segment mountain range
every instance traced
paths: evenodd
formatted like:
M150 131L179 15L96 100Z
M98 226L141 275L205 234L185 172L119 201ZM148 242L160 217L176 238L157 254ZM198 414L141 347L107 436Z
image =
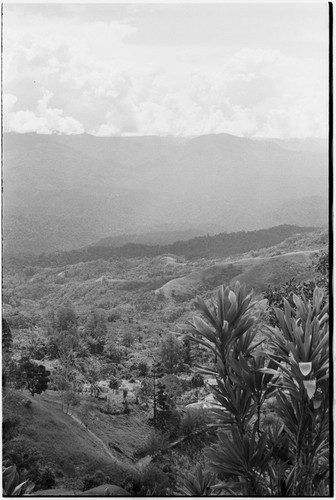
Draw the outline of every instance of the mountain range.
M265 140L254 140L222 134L185 139L166 137L97 137L85 134L68 136L62 135L12 134L3 135L3 246L5 254L38 253L79 248L101 239L129 233L139 234L154 231L193 231L192 235L210 232L208 228L215 227L217 232L252 230L288 223L304 226L321 226L327 224L328 158L326 147L315 145L312 152L305 144Z

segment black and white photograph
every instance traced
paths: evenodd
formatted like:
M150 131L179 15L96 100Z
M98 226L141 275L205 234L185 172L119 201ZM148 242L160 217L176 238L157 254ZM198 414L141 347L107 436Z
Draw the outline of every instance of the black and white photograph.
M333 487L332 365L332 347L329 330L331 200L332 136L332 42L333 4L326 1L276 2L184 1L130 2L118 0L103 3L5 2L1 5L1 79L2 393L2 496L63 497L237 497L332 497Z

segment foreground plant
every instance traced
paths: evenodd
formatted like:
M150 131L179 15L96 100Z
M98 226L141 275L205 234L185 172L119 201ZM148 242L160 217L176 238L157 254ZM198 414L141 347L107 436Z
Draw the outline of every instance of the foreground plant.
M300 299L294 295L295 309L285 300L284 312L275 310L281 329L271 328L267 339L261 338L256 326L256 317L253 313L252 294L237 282L232 290L228 287L219 289L217 298L208 306L198 297L196 305L200 313L188 326L188 339L202 346L214 356L213 366L198 367L199 372L216 379L216 385L211 386L217 404L212 410L217 417L218 443L205 451L210 468L222 482L215 488L225 491L251 496L303 496L328 494L329 448L329 415L328 378L329 374L328 313L328 304L321 289L315 288L312 303ZM273 401L273 416L268 424L265 415Z
M302 496L323 495L327 493L329 472L329 316L329 304L322 290L315 287L312 303L293 295L294 309L285 299L283 312L276 308L276 313L281 330L271 329L270 340L271 352L269 356L277 366L277 370L282 380L278 392L278 403L276 411L283 424L288 450L288 460L292 465L285 470L283 480L285 489L284 494L294 496Z
M29 483L28 480L21 482L15 465L7 467L3 466L2 470L3 490L3 496L21 496L30 494L33 490L35 486L33 483Z

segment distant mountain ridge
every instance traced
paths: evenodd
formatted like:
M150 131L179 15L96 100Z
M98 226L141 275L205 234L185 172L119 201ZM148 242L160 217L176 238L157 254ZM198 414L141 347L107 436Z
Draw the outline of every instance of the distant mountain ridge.
M244 231L232 233L222 233L212 236L200 236L184 241L178 241L172 244L151 246L138 243L128 243L122 246L99 246L91 245L81 249L64 252L59 252L27 258L26 262L31 265L46 266L58 266L102 259L107 260L114 257L128 258L141 257L154 257L167 254L183 257L187 259L204 258L225 258L230 256L264 248L272 247L295 235L305 235L317 229L312 227L303 227L287 225L283 225L266 229L248 232Z
M210 225L220 226L222 231L252 230L287 223L303 226L319 226L327 223L327 188L328 160L327 153L289 150L271 141L247 139L226 134L211 135L182 140L168 137L117 137L103 138L86 135L72 136L10 133L3 136L3 228L4 252L9 254L46 252L79 248L103 238L129 233L146 233L163 224L168 224L172 229L197 227L204 233ZM308 214L305 208L308 204L311 208Z
M208 234L213 234L213 230L207 232L201 229L185 229L187 230L163 231L156 231L140 234L126 234L104 238L93 244L92 246L120 247L130 243L137 243L147 245L164 245L171 244L177 241L183 241Z

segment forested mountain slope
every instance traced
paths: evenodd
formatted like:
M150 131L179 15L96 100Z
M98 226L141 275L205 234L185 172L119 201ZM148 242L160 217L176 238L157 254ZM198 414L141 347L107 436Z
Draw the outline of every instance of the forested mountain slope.
M327 210L326 206L328 161L326 153L290 150L268 141L246 139L224 134L204 136L186 140L155 137L125 137L103 138L91 136L74 136L23 134L3 134L3 168L4 202L3 221L4 251L10 253L31 252L35 253L76 248L89 244L101 238L126 233L147 232L164 224L170 224L173 229L197 227L203 232L213 223L226 231L255 229L289 222L299 225L321 225L327 223ZM311 200L311 210L308 215L301 207Z
M311 227L303 227L287 225L282 225L267 229L252 231L244 231L196 237L189 240L180 240L168 245L146 245L139 243L127 243L121 246L90 246L66 252L56 252L49 254L42 254L38 256L24 256L13 259L34 265L47 266L57 266L97 260L102 259L108 260L112 257L132 258L137 257L153 257L165 254L171 254L189 259L206 258L223 258L238 254L270 247L278 244L290 237L294 237L298 235L308 235L315 230Z

